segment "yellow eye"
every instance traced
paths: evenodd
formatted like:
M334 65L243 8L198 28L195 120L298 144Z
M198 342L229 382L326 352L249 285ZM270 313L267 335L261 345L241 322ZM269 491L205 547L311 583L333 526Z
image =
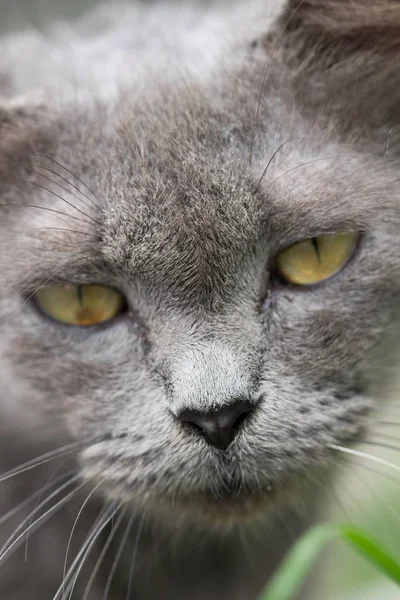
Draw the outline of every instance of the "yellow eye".
M125 302L123 296L118 292L111 288L99 285L78 285L65 283L51 285L38 290L33 298L37 305L45 314L62 323L79 326L89 326L105 322L117 316L123 308Z
M340 233L331 235L323 235L313 238L303 240L294 244L282 252L278 257L277 265L280 276L287 282L298 285L310 285L321 281L331 276L341 270L351 257L354 251L358 238L357 233Z

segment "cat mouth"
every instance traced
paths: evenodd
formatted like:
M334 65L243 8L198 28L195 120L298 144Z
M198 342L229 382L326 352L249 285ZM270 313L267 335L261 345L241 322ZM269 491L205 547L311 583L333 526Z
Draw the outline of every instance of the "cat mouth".
M191 490L181 481L178 487L168 485L168 479L165 485L162 478L157 479L150 473L149 478L144 478L141 484L128 482L126 478L112 477L104 479L105 468L99 468L99 463L95 459L92 464L86 462L84 478L98 483L106 497L112 499L123 498L125 503L143 507L152 511L156 514L175 515L177 519L185 516L192 521L203 519L214 522L240 522L264 515L275 508L282 495L283 490L282 481L279 485L267 479L257 485L255 481L244 481L235 466L224 465L225 471L221 478L206 486L195 486ZM110 474L115 476L115 469Z
M157 515L164 516L170 522L185 519L191 522L201 521L216 525L227 526L255 520L271 511L277 504L278 491L274 485L266 484L263 488L249 489L239 485L222 486L217 490L197 491L190 494L184 493L165 493L161 490L153 491L148 490L142 494L132 490L120 490L120 496L125 495L126 503L141 506ZM116 487L108 488L106 487L105 492L110 497L115 497Z
M171 503L171 498L161 496L154 499L154 503L170 511L175 512L180 517L184 516L224 524L231 522L233 524L254 519L268 512L276 503L276 489L272 484L268 484L263 488L252 490L247 490L238 486L225 487L218 491L197 493L192 496L175 496Z

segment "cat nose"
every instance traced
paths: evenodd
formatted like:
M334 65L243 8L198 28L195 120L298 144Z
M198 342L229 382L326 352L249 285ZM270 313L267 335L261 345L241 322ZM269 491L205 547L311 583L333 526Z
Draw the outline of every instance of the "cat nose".
M213 412L205 412L193 410L185 410L179 413L178 419L183 422L191 425L202 433L209 444L221 450L226 450L233 440L237 432L240 425L254 408L254 404L248 401L242 400L238 400Z

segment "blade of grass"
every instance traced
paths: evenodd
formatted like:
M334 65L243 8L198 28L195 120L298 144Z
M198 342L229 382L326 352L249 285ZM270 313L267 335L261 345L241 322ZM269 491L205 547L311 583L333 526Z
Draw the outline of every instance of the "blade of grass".
M262 594L259 600L290 600L301 587L302 583L322 549L327 543L335 539L340 539L351 546L368 560L378 569L400 586L400 563L398 558L393 556L365 531L347 524L342 525L327 524L316 526L307 532L294 546L284 560L282 565Z

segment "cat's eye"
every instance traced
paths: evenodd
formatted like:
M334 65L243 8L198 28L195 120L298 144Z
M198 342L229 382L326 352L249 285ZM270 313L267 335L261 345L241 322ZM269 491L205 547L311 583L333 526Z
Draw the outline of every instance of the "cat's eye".
M91 326L109 321L121 313L125 305L125 299L119 292L109 287L98 285L77 285L70 283L54 284L39 289L33 296L33 301L44 314L64 324L79 326Z
M300 241L292 245L279 254L277 261L277 269L280 279L288 283L301 286L311 285L320 282L337 273L341 270L353 255L359 236L355 233L347 232L320 236Z

